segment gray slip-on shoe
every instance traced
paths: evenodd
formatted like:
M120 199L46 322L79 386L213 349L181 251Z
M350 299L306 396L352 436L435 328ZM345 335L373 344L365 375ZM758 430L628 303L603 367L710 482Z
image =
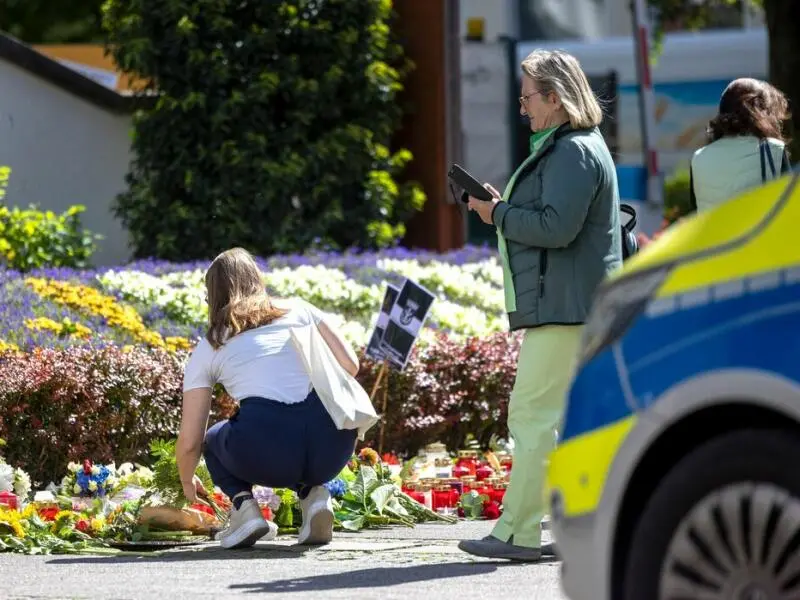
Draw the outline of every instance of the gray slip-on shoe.
M507 543L490 535L482 539L476 540L463 540L457 545L460 550L479 557L510 560L520 562L538 562L545 556L551 557L556 556L555 549L552 544L547 544L540 548L532 548L513 545L513 536Z

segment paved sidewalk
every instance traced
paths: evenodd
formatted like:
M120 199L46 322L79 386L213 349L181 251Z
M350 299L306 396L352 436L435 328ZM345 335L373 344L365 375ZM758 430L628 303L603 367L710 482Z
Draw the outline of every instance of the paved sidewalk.
M377 600L442 600L472 598L531 600L566 600L559 590L559 562L527 565L488 561L461 553L456 546L458 539L487 536L492 526L487 521L451 525L421 525L411 529L392 529L357 533L337 533L332 545L308 550L295 546L293 537L280 538L273 542L263 542L248 550L226 551L213 544L156 554L110 556L27 556L0 554L0 598L16 599L29 598L97 598L120 599L185 598L197 599L246 598L256 593L294 599L311 598Z

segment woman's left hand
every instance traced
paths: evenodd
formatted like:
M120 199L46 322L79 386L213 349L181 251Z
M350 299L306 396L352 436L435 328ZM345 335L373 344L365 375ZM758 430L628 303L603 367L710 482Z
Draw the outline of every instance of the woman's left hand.
M495 206L500 200L500 195L494 187L487 183L483 186L492 194L493 198L491 201L484 201L471 196L469 198L468 204L469 210L476 211L483 222L490 225L492 224L492 213Z

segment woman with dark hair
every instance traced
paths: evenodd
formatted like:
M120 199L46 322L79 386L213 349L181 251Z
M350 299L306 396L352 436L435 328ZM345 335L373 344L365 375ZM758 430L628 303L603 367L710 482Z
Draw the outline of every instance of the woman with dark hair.
M740 78L730 83L723 93L720 102L718 115L711 120L708 127L709 144L697 150L691 161L691 204L696 211L704 211L710 209L748 189L759 185L788 171L790 167L783 130L784 123L789 118L788 103L784 95L773 86L763 81L749 78Z

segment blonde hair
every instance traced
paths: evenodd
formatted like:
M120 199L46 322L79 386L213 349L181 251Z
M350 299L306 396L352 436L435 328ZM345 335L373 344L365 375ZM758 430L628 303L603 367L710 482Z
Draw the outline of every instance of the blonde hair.
M539 92L545 95L553 93L559 98L569 118L571 126L576 129L590 128L599 125L602 120L602 112L600 106L578 61L574 56L562 51L552 51L537 49L532 52L522 61L521 66L524 73L535 81Z
M209 327L206 338L214 349L219 348L230 338L242 332L268 324L289 312L273 305L268 295L259 269L251 254L241 248L233 248L222 253L216 257L206 273L205 280L208 297Z

